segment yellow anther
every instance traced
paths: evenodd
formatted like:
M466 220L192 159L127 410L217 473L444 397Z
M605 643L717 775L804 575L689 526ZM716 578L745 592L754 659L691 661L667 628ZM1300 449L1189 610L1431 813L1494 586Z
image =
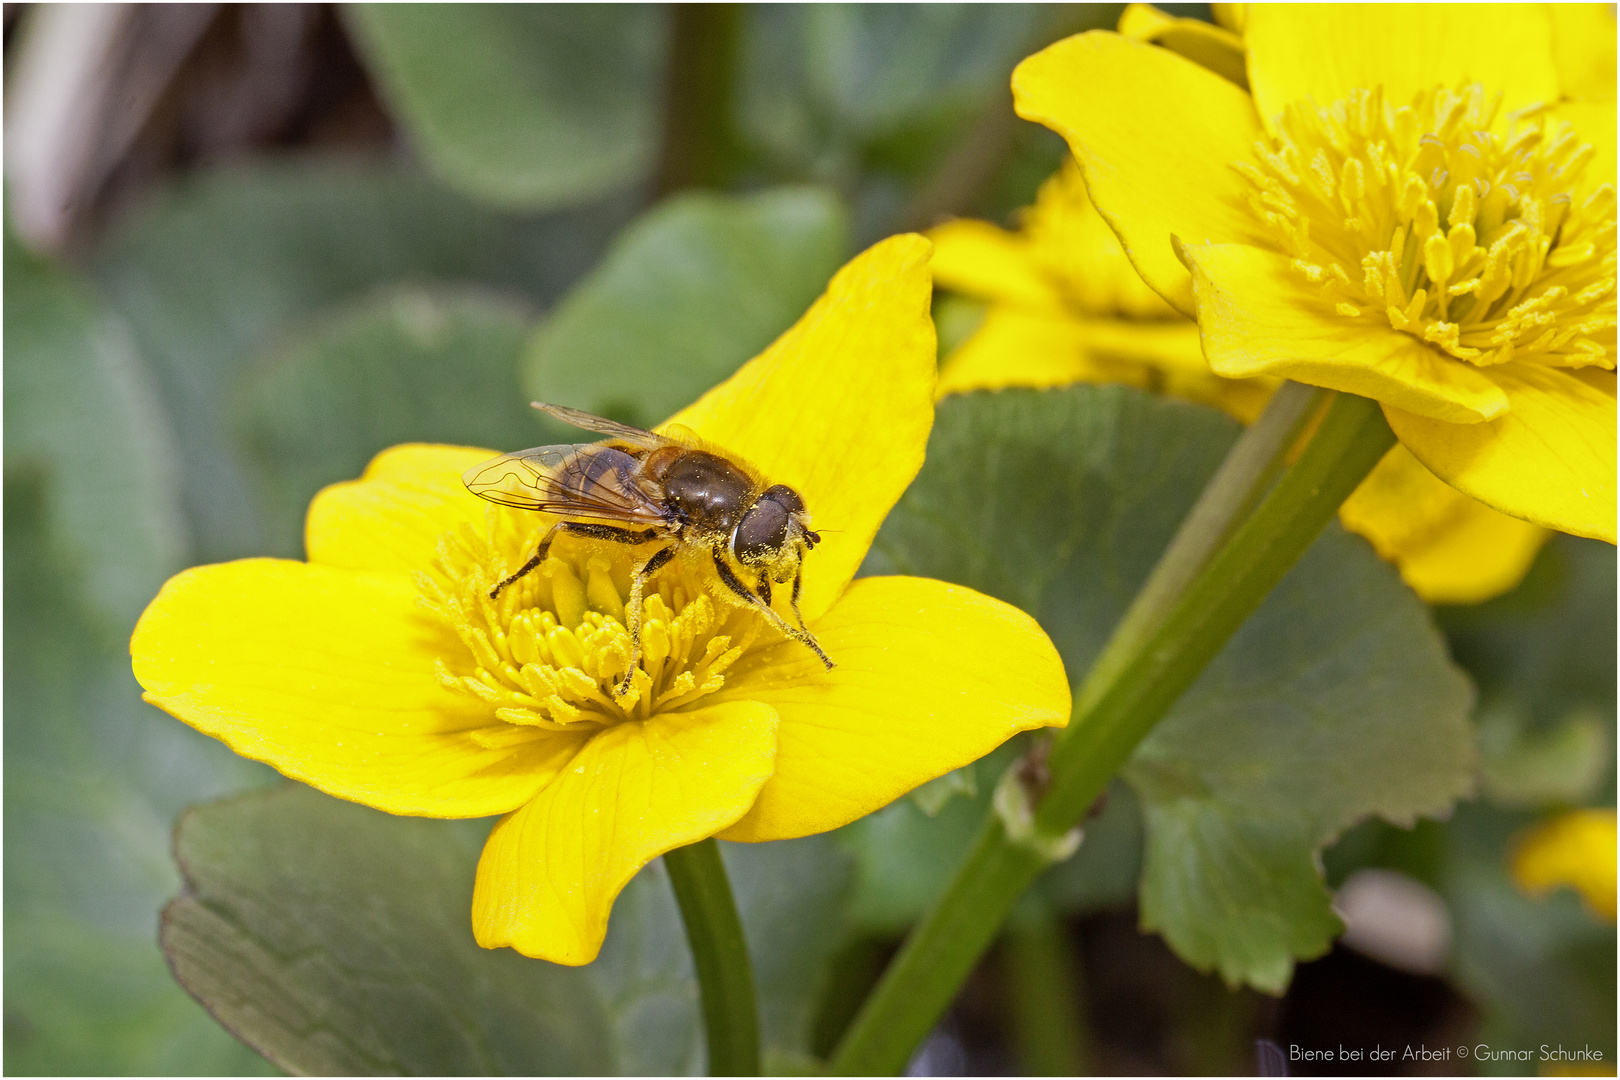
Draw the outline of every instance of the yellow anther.
M548 634L547 641L556 663L560 668L577 667L583 662L584 654L573 632L564 627L558 627Z
M1456 270L1452 250L1446 238L1437 234L1429 237L1423 248L1424 267L1431 281L1442 288Z
M1326 309L1348 319L1382 311L1392 327L1414 334L1457 360L1490 364L1508 358L1568 366L1614 362L1612 335L1615 324L1615 188L1607 183L1584 191L1580 173L1596 152L1550 112L1523 111L1509 124L1496 122L1502 98L1477 86L1421 92L1408 103L1386 104L1379 90L1358 90L1324 108L1296 105L1284 110L1275 140L1235 167L1252 185L1251 206L1301 279L1317 291Z
M553 595L553 609L559 626L572 628L579 625L587 609L586 595L584 587L567 563L556 557L550 557L538 571L549 579Z
M618 587L614 581L608 560L600 556L592 556L587 563L586 602L590 609L612 617L622 623L624 619L624 610Z

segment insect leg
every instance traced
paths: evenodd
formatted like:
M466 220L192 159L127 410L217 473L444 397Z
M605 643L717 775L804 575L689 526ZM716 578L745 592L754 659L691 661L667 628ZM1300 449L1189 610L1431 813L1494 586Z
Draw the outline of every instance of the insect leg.
M648 558L634 573L629 601L626 607L627 628L632 644L632 649L626 673L615 689L617 696L623 696L628 693L634 673L640 664L641 656L641 633L645 584L652 574L668 563L675 553L675 548L671 546L660 549Z
M791 608L798 624L803 629L804 621L799 605L802 585L802 571L803 567L802 560L796 568L790 597Z
M542 564L558 531L630 545L643 543L658 537L658 530L650 528L639 532L606 525L583 522L562 521L555 524L547 532L539 544L535 555L514 573L503 580L488 594L494 600L505 588L528 574Z
M759 610L773 625L787 636L811 649L822 661L829 671L836 666L819 645L815 638L808 630L790 625L774 610L746 587L720 557L717 551L711 553L718 575L723 583L743 601Z

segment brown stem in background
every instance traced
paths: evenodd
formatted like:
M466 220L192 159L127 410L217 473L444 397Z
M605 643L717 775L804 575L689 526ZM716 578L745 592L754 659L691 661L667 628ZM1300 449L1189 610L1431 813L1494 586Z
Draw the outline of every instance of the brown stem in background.
M736 149L731 129L730 105L742 11L740 4L672 4L671 8L671 36L663 142L655 187L659 196L685 188L721 186L729 175Z

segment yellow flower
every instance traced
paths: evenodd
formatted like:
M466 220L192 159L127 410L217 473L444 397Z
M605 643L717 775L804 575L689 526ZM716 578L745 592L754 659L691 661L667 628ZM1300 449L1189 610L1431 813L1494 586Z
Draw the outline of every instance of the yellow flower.
M982 326L947 358L938 383L940 395L1010 386L1041 387L1083 382L1120 382L1212 404L1246 421L1256 418L1277 380L1230 380L1214 375L1204 360L1196 325L1165 303L1132 268L1116 237L1090 204L1076 168L1071 163L1044 184L1015 234L983 221L955 220L930 232L935 248L932 269L937 285L989 302Z
M1615 810L1585 809L1569 812L1538 824L1519 837L1510 858L1511 872L1520 890L1537 897L1563 885L1574 888L1594 913L1612 924L1617 919L1617 818Z
M1561 103L1550 18L1542 8L1486 5L1258 5L1249 10L1244 32L1250 93L1175 54L1110 33L1092 32L1062 41L1022 63L1013 76L1018 112L1064 133L1079 160L1090 193L1147 282L1180 311L1198 317L1207 361L1223 377L1282 376L1376 398L1405 449L1448 484L1511 516L1581 535L1615 541L1615 116L1613 102Z
M982 325L946 358L939 382L940 395L1012 386L1045 387L1079 382L1124 383L1214 405L1245 422L1256 418L1278 381L1264 377L1236 380L1215 376L1205 361L1196 324L1173 309L1140 279L1119 241L1088 200L1077 167L1071 161L1044 185L1016 234L982 221L959 220L946 223L929 234L936 247L932 264L936 285L988 302ZM1422 598L1433 603L1475 603L1512 589L1523 577L1550 533L1540 527L1500 513L1442 483L1398 444L1345 504L1340 516L1346 527L1366 537Z
M1560 87L1566 98L1599 102L1614 102L1616 98L1616 18L1614 4L1557 3L1546 5L1551 21L1554 58L1560 77Z
M1018 731L1066 723L1071 695L1055 648L1028 615L963 587L907 577L852 579L881 521L920 467L932 419L934 368L927 241L908 235L881 243L846 266L801 321L732 378L672 419L801 493L824 539L804 562L803 617L838 667L829 672L806 647L781 637L754 612L717 601L708 581L676 560L657 575L645 607L644 667L628 697L611 694L630 652L621 620L631 571L625 546L565 536L544 566L490 602L487 590L530 555L550 518L485 503L465 491L459 476L492 450L413 445L382 452L358 481L327 487L309 507L306 562L255 559L191 569L168 582L140 620L130 647L146 699L237 750L328 793L394 813L441 817L505 816L490 835L478 868L472 923L479 943L573 965L596 957L614 898L640 867L663 852L715 835L744 842L797 837L838 827L987 752Z

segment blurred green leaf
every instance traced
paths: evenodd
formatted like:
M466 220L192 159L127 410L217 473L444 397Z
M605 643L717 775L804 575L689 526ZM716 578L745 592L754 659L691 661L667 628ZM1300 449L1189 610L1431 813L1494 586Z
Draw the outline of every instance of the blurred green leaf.
M1496 1048L1537 1049L1543 1044L1600 1050L1604 1064L1616 1061L1616 929L1597 920L1570 889L1562 889L1537 900L1518 892L1508 874L1506 861L1513 834L1532 820L1529 816L1476 803L1463 805L1446 829L1446 854L1440 886L1453 916L1452 976L1482 1014L1481 1040ZM1522 1074L1525 1065L1515 1062L1481 1062L1480 1071L1505 1075Z
M809 1061L814 1013L830 974L832 960L848 930L847 910L854 870L852 860L827 835L820 835L789 841L754 844L721 843L721 850L744 926L754 973L767 1070L784 1071Z
M1472 696L1423 607L1364 543L1331 526L1141 746L1124 773L1142 800L1147 830L1141 889L1141 917L1195 967L1276 992L1286 985L1294 959L1322 954L1338 929L1316 859L1321 847L1350 824L1373 813L1398 823L1445 812L1471 785L1475 758L1467 716ZM941 403L924 469L883 527L863 572L920 574L966 583L1034 613L1059 647L1073 680L1082 675L1237 432L1235 424L1211 410L1118 387L1079 386L1056 391L966 395Z
M118 624L131 624L162 580L185 564L185 537L179 514L179 483L171 435L146 373L121 322L101 311L85 285L23 249L7 228L4 243L6 348L5 453L7 470L37 469L44 481L51 530L58 533L85 574L85 597Z
M997 776L1027 747L1017 739L978 761L978 791L971 796L948 799L931 815L913 799L900 800L838 831L834 837L855 857L856 879L849 912L853 927L862 933L896 935L910 927L947 887L987 815ZM1141 861L1142 837L1141 813L1134 794L1122 783L1114 784L1102 812L1085 823L1083 844L1072 858L1050 869L1037 886L1054 906L1065 913L1078 914L1129 904L1135 896Z
M862 155L882 143L967 118L1005 91L1012 67L1037 44L1043 12L1040 5L825 5L760 5L749 8L744 39L738 122L746 140L777 169L794 175L834 181L851 175Z
M168 854L169 822L186 802L227 792L263 778L260 770L142 703L129 666L127 639L138 612L185 557L170 435L129 336L82 283L20 249L7 232L5 244L7 351L5 519L5 1054L11 1073L207 1073L263 1070L265 1063L230 1039L172 983L155 943L156 911L177 882Z
M453 823L394 817L329 798L303 786L288 786L193 810L182 822L175 845L188 887L165 911L162 942L180 980L229 1028L286 1070L301 1073L688 1074L703 1063L696 989L679 915L660 863L651 864L620 894L600 957L585 968L569 968L475 945L470 925L471 896L479 841L490 822ZM811 1006L841 928L846 864L829 841L815 839L768 845L723 847L754 958L766 1046L778 1056L801 1057L807 1048Z
M483 951L474 941L469 917L476 850L443 822L397 818L330 798L304 786L287 786L191 811L177 827L176 852L187 888L163 913L162 944L178 979L228 1028L283 1069L296 1074L599 1074L613 1070L609 1025L588 975L582 970L529 961L509 950Z
M515 292L534 305L545 305L592 263L625 215L628 202L597 205L565 216L520 220L484 211L420 177L389 168L322 158L244 169L222 169L176 184L115 231L96 256L96 273L110 303L126 319L173 423L183 468L183 504L200 562L266 554L297 555L298 548L271 549L233 425L232 395L244 369L294 321L394 281L476 283Z
M655 425L720 382L794 323L822 291L846 254L848 224L839 202L825 191L789 188L740 197L692 194L670 199L639 220L617 240L600 266L554 311L536 333L525 363L525 383L531 395L642 426Z
M1578 708L1595 709L1613 725L1616 696L1616 547L1599 541L1555 533L1520 586L1511 593L1481 605L1440 609L1441 619L1459 662L1475 676L1485 699L1506 699L1538 725L1557 724Z
M262 770L141 702L128 660L129 623L116 620L91 599L77 545L52 532L43 470L18 469L8 460L5 493L5 1058L10 1073L150 1074L260 1072L265 1063L229 1038L174 985L155 943L157 910L178 883L168 852L170 821L185 803L235 790L262 779ZM81 422L94 427L103 417L88 411Z
M587 5L424 4L355 6L344 10L365 58L396 118L410 131L425 159L449 184L493 205L515 209L544 209L639 183L649 171L656 153L667 33L667 13L652 5Z
M1591 706L1578 709L1557 724L1533 727L1510 705L1500 705L1484 710L1479 718L1479 740L1483 756L1482 785L1484 793L1496 804L1529 808L1581 804L1594 796L1610 772L1614 757L1602 715Z
M517 363L532 321L524 306L491 293L461 289L395 288L327 313L300 329L245 373L237 405L244 446L265 508L273 550L298 550L307 503L322 486L358 476L377 451L404 442L441 442L512 450L538 443L540 429L517 384Z

